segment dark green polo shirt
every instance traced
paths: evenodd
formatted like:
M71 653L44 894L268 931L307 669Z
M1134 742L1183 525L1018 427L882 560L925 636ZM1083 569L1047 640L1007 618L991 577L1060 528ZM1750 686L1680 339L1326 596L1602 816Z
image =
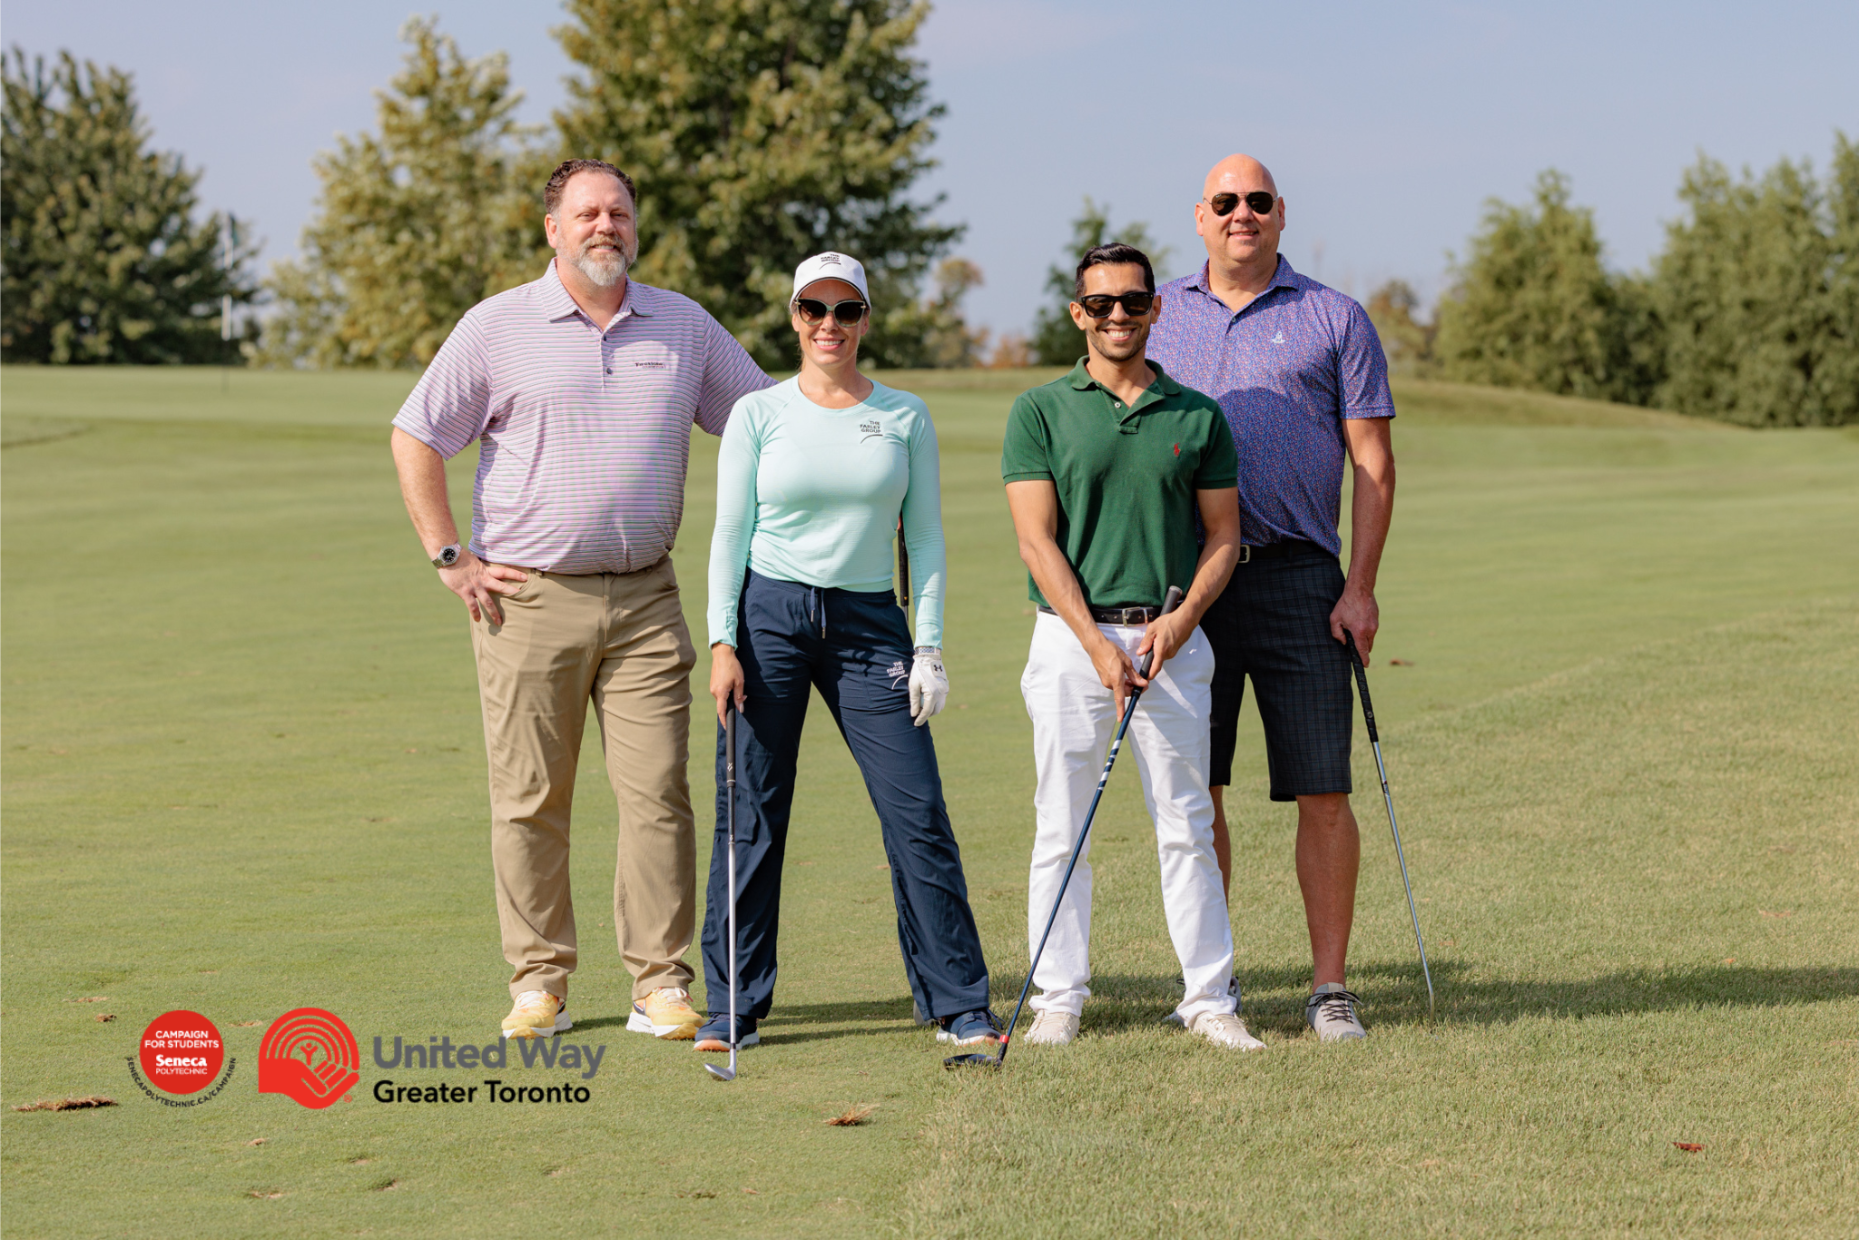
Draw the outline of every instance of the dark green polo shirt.
M1057 542L1077 574L1089 606L1161 606L1168 586L1190 587L1199 555L1196 538L1196 491L1234 488L1237 469L1236 453L1227 422L1214 399L1174 381L1152 361L1159 378L1128 408L1089 376L1083 358L1067 376L1019 395L1008 418L1002 461L1004 482L1051 480L1059 501ZM1029 597L1046 604L1029 574Z

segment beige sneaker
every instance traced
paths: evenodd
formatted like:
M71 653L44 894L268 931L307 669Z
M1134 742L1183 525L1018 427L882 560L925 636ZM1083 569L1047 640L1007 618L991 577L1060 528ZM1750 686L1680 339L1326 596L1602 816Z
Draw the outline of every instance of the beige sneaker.
M1073 1042L1078 1035L1080 1018L1076 1015L1054 1010L1037 1011L1033 1023L1023 1038L1027 1043L1035 1045L1064 1045Z
M689 1040L694 1038L702 1018L690 1005L688 992L682 987L661 987L650 992L644 999L635 1002L627 1023L628 1031L647 1033L663 1040Z
M502 1038L548 1038L573 1027L565 1012L566 1002L545 991L533 990L519 993L510 1014L502 1021Z
M1190 1027L1190 1032L1224 1048L1251 1051L1264 1049L1265 1044L1250 1033L1242 1019L1235 1014L1225 1013L1202 1013Z

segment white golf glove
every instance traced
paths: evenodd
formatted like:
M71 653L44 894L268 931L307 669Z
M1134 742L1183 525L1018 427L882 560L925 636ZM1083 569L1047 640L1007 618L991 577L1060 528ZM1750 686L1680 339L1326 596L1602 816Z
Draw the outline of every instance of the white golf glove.
M921 727L944 708L948 698L949 684L942 662L942 650L936 647L920 647L915 649L913 664L909 679L909 701L914 724Z

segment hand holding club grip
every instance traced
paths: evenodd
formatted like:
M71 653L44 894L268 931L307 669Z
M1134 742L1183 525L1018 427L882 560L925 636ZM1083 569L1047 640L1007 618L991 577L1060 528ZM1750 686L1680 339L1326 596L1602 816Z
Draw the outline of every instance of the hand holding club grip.
M1172 585L1168 588L1160 615L1167 616L1178 608L1184 599L1184 592L1180 587ZM1138 676L1148 679L1154 656L1154 648L1144 654L1137 668Z
M1344 630L1346 644L1350 655L1353 673L1356 679L1363 708L1366 731L1372 744L1379 743L1378 731L1370 701L1365 671L1365 665L1351 632Z

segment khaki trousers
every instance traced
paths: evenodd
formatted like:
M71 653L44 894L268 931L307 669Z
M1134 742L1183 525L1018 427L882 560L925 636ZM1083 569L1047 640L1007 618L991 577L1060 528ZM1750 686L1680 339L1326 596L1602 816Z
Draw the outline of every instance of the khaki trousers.
M613 920L622 960L634 979L635 1000L661 986L687 987L693 971L684 961L694 929L695 836L686 772L694 649L681 610L676 578L670 556L649 568L629 574L558 575L531 570L520 592L502 599L503 624L472 623L489 765L495 888L504 956L513 968L511 994L540 988L566 1000L567 978L577 964L577 935L570 888L570 814L579 750L590 698L598 712L609 778L619 805Z

